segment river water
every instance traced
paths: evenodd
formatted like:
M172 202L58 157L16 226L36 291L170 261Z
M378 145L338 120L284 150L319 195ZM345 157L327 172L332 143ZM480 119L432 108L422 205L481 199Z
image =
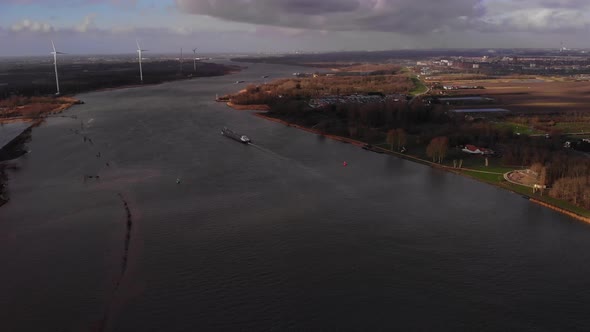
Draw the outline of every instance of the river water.
M78 118L54 118L34 130L29 154L19 161L20 169L10 173L11 202L0 209L0 331L178 331L233 330L528 330L533 331L590 330L590 279L590 226L533 204L511 193L469 179L385 155L380 155L230 109L213 101L215 94L238 90L235 81L262 82L261 75L286 76L305 69L274 65L255 64L238 74L120 90L89 93L80 96L86 103L64 113ZM250 136L256 145L243 145L219 135L223 125Z

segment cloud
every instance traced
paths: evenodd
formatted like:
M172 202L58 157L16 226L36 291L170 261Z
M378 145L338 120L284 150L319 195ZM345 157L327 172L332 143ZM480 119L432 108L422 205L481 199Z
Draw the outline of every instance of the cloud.
M87 32L89 29L94 28L95 24L94 23L96 16L96 14L91 14L86 16L83 20L83 22L73 28L75 31L82 32Z
M133 7L137 4L137 0L60 0L56 1L38 0L2 0L0 3L3 4L14 4L18 5L33 4L37 4L50 6L57 7L61 6L62 7L77 5L85 5L92 4L109 3L115 5L126 7Z
M463 26L473 20L478 19L484 15L484 8L481 4L481 0L447 0L439 5L433 5L433 0L296 0L176 0L177 6L184 12L215 17L230 21L296 28L349 31L354 30L367 30L405 33L410 34L428 32L445 27L453 28Z
M374 31L391 32L412 35L446 31L511 32L557 33L586 30L590 21L590 0L448 0L437 2L430 0L245 0L176 0L177 7L183 12L214 17L229 21L302 29L345 31Z
M11 31L16 32L36 32L47 33L57 30L53 26L47 23L32 21L28 19L25 19L20 22L12 25L10 28Z
M503 27L508 28L513 31L554 32L573 32L585 29L588 25L588 20L585 14L577 10L570 9L566 10L546 8L536 8L534 9L522 10L513 12L505 18L500 20L498 27Z
M545 33L569 33L582 32L586 30L590 21L590 17L587 13L590 8L590 2L583 0L527 0L520 2L509 2L505 1L492 1L487 5L488 15L480 22L479 30L486 32L522 32Z
M550 8L568 8L577 9L582 8L588 5L588 1L586 0L541 0L539 3L540 6Z
M81 33L85 33L91 30L96 30L95 26L95 22L96 14L91 14L86 16L79 24L73 26L61 28L57 28L52 25L48 23L35 21L28 19L23 19L22 21L12 25L9 30L15 33L48 33L60 31L66 32L71 31Z

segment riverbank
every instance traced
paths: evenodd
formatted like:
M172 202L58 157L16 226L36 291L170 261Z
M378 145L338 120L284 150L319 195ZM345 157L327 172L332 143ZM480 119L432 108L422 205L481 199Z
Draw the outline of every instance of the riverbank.
M78 76L67 76L71 73L67 70L61 81L62 90L72 94L94 92L121 90L158 85L175 81L188 80L200 77L225 76L240 72L244 67L211 63L199 63L197 74L189 74L184 76L176 74L176 65L171 69L166 69L166 62L151 63L155 72L153 76L147 77L144 84L131 83L136 81L135 69L127 73L122 73L118 70L112 74L119 77L108 76L106 80L103 75L109 75L108 70L102 70L91 73L86 71L88 82L81 82ZM13 95L4 99L0 93L0 125L6 125L14 123L30 123L32 128L40 125L47 117L56 116L75 105L85 103L71 95L58 96L50 95L38 97L40 90L26 90L35 87L27 85L28 83L15 80L14 87L19 87L19 90L23 95ZM9 200L7 168L5 163L0 163L0 206L6 204ZM9 159L18 158L25 149L23 141L13 147L6 147L0 156ZM10 90L2 91L6 96L10 95ZM29 71L35 72L39 68L33 68ZM13 77L7 72L7 78ZM51 82L47 82L47 86L52 86ZM94 67L95 63L87 66Z
M485 171L467 168L455 168L443 165L410 155L393 151L376 146L371 148L382 153L394 156L425 165L438 169L471 178L475 180L501 188L512 192L535 203L569 216L577 220L590 223L590 217L582 214L585 210L578 207L572 206L568 203L544 196L540 196L528 197L534 193L528 191L532 188L509 183L502 183L505 173ZM329 138L338 141L362 147L368 143L353 139L336 135L325 134L319 130L306 127L288 122L284 120L269 116L265 113L257 112L254 115L260 118L282 124L289 127L293 127L304 131Z
M18 169L17 164L11 162L11 160L17 159L23 155L29 153L25 145L31 138L32 128L39 125L43 120L41 118L36 120L28 120L24 123L10 124L4 124L0 125L0 138L2 141L3 146L0 146L0 206L4 205L10 200L8 186L7 187L8 177L6 171L10 169L14 170Z
M199 77L210 77L227 75L243 70L241 66L207 62L199 62L195 71L192 63L184 63L180 70L178 61L168 60L146 61L143 65L143 84L140 84L140 79L137 64L132 62L126 61L74 63L63 62L59 67L61 93L72 95L104 89L123 87L128 87L146 84L157 84L184 79L189 79ZM16 62L5 66L0 71L2 81L11 83L0 88L0 98L8 98L13 95L31 96L48 95L55 93L55 82L46 65L33 63L22 67ZM37 77L33 82L30 77Z
M236 110L245 111L243 110L252 111L267 111L271 110L269 106L264 104L258 105L241 105L235 104L230 101L226 103L227 106Z
M582 216L576 213L567 210L548 203L538 200L534 198L530 198L530 201L534 203L551 209L558 212L569 216L576 219L583 221L587 223L590 223L590 218Z
M0 207L7 203L10 199L5 195L7 195L6 184L7 180L5 170L6 166L5 165L0 163Z
M13 96L13 97L0 101L0 123L9 123L19 121L28 121L32 119L37 119L42 118L48 115L58 114L66 110L75 105L83 103L79 100L70 96L54 97L21 97Z

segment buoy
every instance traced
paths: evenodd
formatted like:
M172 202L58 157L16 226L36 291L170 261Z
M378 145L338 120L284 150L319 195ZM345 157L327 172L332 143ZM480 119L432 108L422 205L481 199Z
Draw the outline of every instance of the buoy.
M346 161L344 161L343 164L343 166L347 167L346 166L348 165Z

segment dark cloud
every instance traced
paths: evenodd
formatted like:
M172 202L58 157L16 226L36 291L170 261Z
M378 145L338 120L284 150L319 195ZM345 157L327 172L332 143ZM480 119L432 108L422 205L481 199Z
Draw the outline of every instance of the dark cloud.
M434 32L454 32L473 31L491 33L529 32L538 33L570 33L588 30L590 21L590 0L439 0L307 0L176 0L177 5L183 12L211 16L229 21L304 29L342 31L371 31L392 32L407 35L417 35Z
M564 8L577 9L581 9L588 6L588 0L541 0L539 4L541 7L552 8Z
M358 9L360 5L358 0L326 0L322 1L314 0L281 0L273 2L279 5L280 8L284 8L288 12L295 14L316 15L321 14L341 12L350 12Z
M20 5L33 4L44 5L48 7L58 7L77 6L93 4L99 4L103 3L115 5L119 6L124 7L132 8L136 6L138 0L59 0L55 1L39 0L0 0L0 4L7 4Z
M245 0L177 0L177 4L180 9L188 13L206 15L232 21L257 24L323 30L368 30L404 33L408 34L428 32L448 28L466 27L473 21L480 19L486 13L480 0L447 0L438 4L430 0Z

